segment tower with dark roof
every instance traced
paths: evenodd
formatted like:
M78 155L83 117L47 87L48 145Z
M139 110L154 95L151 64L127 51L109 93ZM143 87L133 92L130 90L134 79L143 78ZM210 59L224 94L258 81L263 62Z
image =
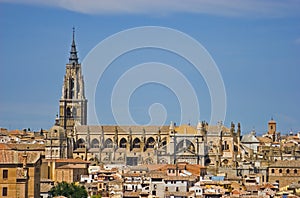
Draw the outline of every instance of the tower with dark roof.
M87 99L85 98L84 87L84 81L77 53L75 39L75 31L73 27L73 36L70 54L69 60L66 66L66 70L63 84L62 89L62 93L61 98L59 104L59 126L65 129L66 132L69 137L72 135L73 127L74 129L75 124L80 125L87 125Z

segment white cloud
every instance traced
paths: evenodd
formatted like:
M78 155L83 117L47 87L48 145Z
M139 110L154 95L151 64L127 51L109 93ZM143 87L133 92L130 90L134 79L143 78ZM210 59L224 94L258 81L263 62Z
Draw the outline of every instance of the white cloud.
M77 12L89 14L128 14L168 14L180 12L199 13L203 13L215 15L232 16L244 16L267 17L280 17L300 15L300 0L288 0L284 1L276 0L42 0L0 0L0 2L15 3L30 4L47 6L58 7Z

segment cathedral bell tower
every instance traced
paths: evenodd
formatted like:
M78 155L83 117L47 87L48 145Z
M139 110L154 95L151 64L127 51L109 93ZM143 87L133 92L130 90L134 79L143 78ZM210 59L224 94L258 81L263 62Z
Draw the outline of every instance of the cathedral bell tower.
M62 95L59 104L59 126L65 129L68 135L72 132L75 124L83 125L87 125L87 100L84 93L84 83L83 76L81 70L81 65L78 61L78 59L75 41L75 31L73 27L73 36L70 54L69 61L66 65L66 71L62 88Z

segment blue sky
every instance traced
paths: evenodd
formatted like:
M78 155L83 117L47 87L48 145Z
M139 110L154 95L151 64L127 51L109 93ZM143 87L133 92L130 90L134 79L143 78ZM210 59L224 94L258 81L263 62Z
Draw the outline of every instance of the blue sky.
M109 36L125 29L143 26L161 26L176 29L194 38L204 46L217 64L225 84L227 99L227 109L225 123L228 127L231 121L241 122L244 134L254 129L259 133L266 132L268 120L272 117L277 121L279 131L286 133L291 130L300 132L300 77L300 0L280 1L258 1L202 1L188 0L184 4L180 1L142 1L127 1L122 5L117 1L87 1L83 4L79 1L38 1L34 0L24 1L16 0L10 1L0 0L0 66L1 70L0 87L0 127L12 129L31 128L37 130L41 128L47 129L52 126L57 113L65 69L68 59L72 36L72 27L76 26L76 41L81 61L98 43ZM150 61L157 61L173 65L190 79L197 93L201 110L200 120L208 120L210 116L210 100L208 90L201 76L195 74L190 65L173 54L157 50L146 49L129 53L114 62L101 81L96 93L97 109L103 124L114 124L109 99L113 85L121 74L132 65ZM171 120L178 122L180 112L179 103L175 93L160 85L148 84L135 91L130 102L133 118L141 125L149 122L148 109L151 104L158 102L164 105L168 112L167 123ZM195 118L190 118L191 124L195 125Z

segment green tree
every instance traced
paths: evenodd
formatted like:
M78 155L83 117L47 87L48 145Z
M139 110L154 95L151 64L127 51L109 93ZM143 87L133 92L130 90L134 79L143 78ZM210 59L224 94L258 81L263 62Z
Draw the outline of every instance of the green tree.
M84 186L77 185L73 183L70 184L66 182L60 182L62 183L57 183L50 191L50 195L55 196L64 196L70 198L87 198L88 195L86 190L84 187Z
M91 198L101 198L101 195L92 195Z

